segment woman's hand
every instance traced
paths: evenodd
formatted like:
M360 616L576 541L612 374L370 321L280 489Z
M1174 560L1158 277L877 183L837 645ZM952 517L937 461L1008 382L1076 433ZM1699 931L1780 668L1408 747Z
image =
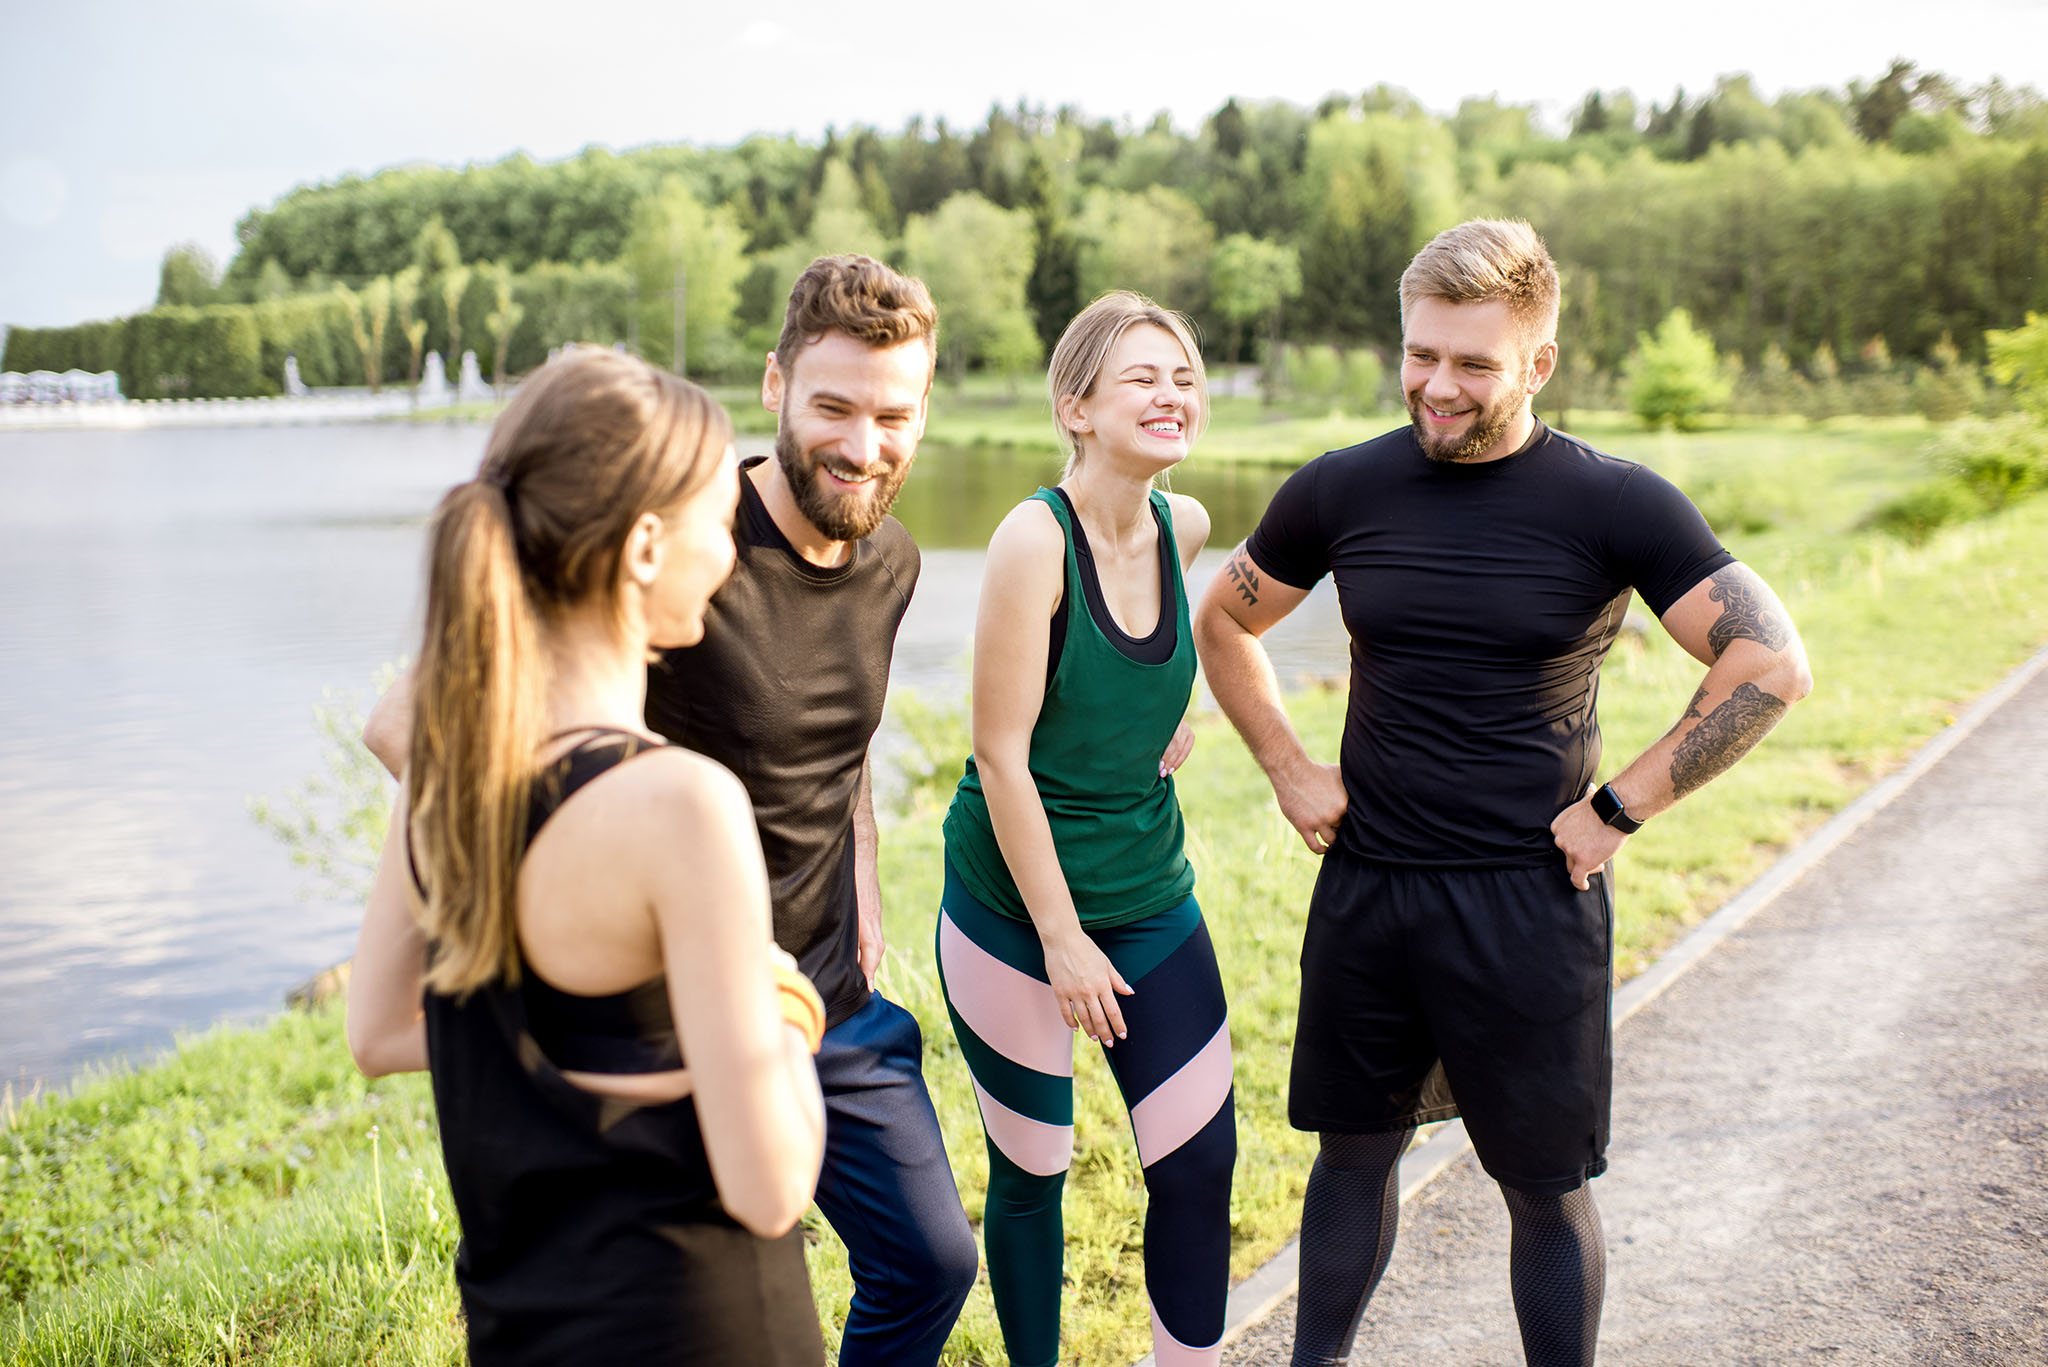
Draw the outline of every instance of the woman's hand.
M1092 1039L1108 1047L1127 1034L1116 996L1136 994L1093 941L1077 925L1072 932L1042 940L1048 978L1063 1018L1071 1028L1083 1030Z
M1179 724L1162 758L1159 771L1162 778L1172 775L1189 758L1194 742L1193 732L1184 718Z

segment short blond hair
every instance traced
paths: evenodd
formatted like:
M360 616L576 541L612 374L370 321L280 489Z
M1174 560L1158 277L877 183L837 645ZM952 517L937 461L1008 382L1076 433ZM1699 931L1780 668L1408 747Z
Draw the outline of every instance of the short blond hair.
M1555 339L1560 297L1559 277L1553 259L1533 227L1525 220L1473 219L1441 232L1418 252L1401 276L1399 291L1403 326L1414 303L1427 298L1459 304L1502 300L1533 348Z
M1069 323L1054 349L1048 367L1047 380L1055 427L1066 457L1066 474L1071 475L1081 458L1080 442L1058 415L1062 397L1089 398L1113 349L1124 334L1137 325L1154 325L1174 336L1183 348L1195 373L1197 393L1200 397L1195 428L1188 436L1191 442L1199 436L1209 420L1206 373L1193 323L1184 315L1131 290L1115 290L1099 296Z

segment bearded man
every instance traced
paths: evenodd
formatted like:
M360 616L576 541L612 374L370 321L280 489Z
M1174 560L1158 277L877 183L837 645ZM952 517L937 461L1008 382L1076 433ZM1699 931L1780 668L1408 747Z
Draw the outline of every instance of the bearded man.
M731 576L710 602L701 644L669 652L649 669L646 717L653 731L726 764L748 789L770 875L775 936L814 982L827 1008L827 1030L817 1059L827 1112L826 1148L816 1203L847 1247L855 1288L838 1360L842 1364L934 1364L977 1274L978 1258L921 1070L922 1037L914 1017L873 989L884 948L867 750L882 716L895 637L920 572L918 548L889 511L918 450L934 371L936 314L924 285L862 255L816 259L793 286L776 350L766 356L761 401L779 417L774 457L745 463L734 530L737 560Z
M1510 1286L1529 1363L1592 1363L1603 1295L1604 1245L1587 1181L1605 1170L1611 1081L1612 859L1632 831L1737 762L1812 685L1800 639L1772 590L1724 549L1690 501L1657 474L1546 427L1531 404L1556 365L1559 279L1549 254L1528 223L1474 220L1438 235L1402 275L1403 385L1410 426L1312 461L1291 476L1205 596L1194 629L1211 690L1270 779L1283 814L1323 862L1309 910L1289 1102L1291 1124L1321 1136L1303 1207L1295 1367L1347 1362L1365 1307L1391 1256L1398 1208L1398 1161L1419 1124L1462 1115L1481 1164L1500 1186L1511 1217ZM1633 590L1707 673L1670 732L1599 786L1598 667L1617 637ZM1332 574L1354 648L1340 763L1312 761L1288 721L1260 636L1299 604L1322 575Z

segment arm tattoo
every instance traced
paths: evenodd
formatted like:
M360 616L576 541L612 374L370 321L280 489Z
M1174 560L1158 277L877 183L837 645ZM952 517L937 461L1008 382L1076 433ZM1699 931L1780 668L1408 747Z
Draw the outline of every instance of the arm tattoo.
M1703 683L1695 692L1680 719L1680 724L1689 719L1700 719L1705 715L1699 710L1707 695L1707 688Z
M1729 768L1767 734L1787 710L1786 702L1745 681L1677 743L1669 771L1675 797L1684 797Z
M1225 567L1225 571L1233 582L1234 586L1247 606L1255 606L1258 601L1261 586L1257 569L1241 546L1232 555Z
M1725 604L1722 614L1709 629L1708 646L1717 660L1734 640L1744 639L1755 641L1774 651L1782 649L1791 638L1790 624L1773 603L1767 590L1751 571L1738 562L1712 574L1708 599Z

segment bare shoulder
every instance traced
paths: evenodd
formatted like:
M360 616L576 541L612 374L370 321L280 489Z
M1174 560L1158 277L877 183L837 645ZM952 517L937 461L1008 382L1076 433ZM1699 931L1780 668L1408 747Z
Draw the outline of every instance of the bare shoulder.
M721 823L751 816L751 806L743 784L729 769L708 757L676 744L644 753L615 772L621 781L607 794L609 806L619 809L614 815L625 816L630 812L673 831L676 823Z
M1183 494L1169 492L1164 495L1171 513L1176 542L1184 565L1190 563L1206 544L1211 530L1211 520L1203 505L1193 497Z
M999 589L1003 597L1028 602L1041 601L1049 613L1056 604L1063 588L1066 547L1065 531L1046 503L1033 498L1012 509L991 537L984 577L984 589Z
M991 538L989 550L991 556L1029 559L1047 555L1064 556L1065 533L1051 508L1041 499L1033 498L1020 503L1006 515Z

